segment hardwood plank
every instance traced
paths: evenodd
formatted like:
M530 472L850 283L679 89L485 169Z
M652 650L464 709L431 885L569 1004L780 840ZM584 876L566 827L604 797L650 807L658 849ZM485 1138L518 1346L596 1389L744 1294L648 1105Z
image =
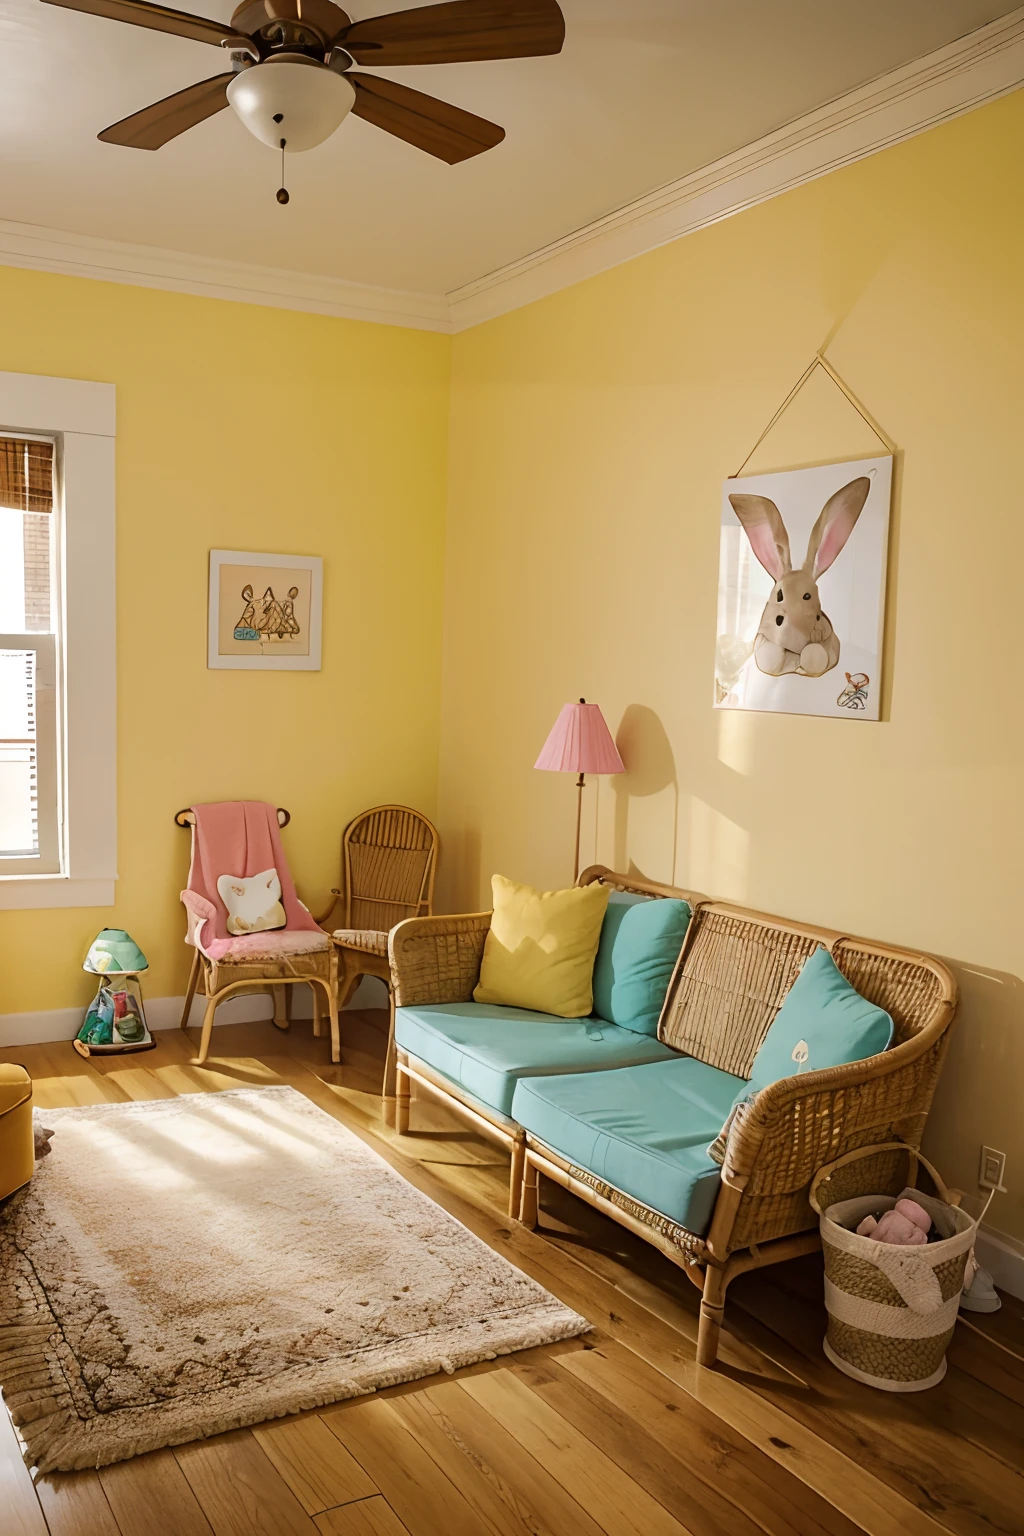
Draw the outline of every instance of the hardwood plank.
M16 1432L4 1405L0 1401L0 1530L7 1536L47 1536L47 1528L29 1471L24 1462Z
M610 1536L693 1536L691 1525L681 1523L634 1480L600 1453L597 1447L511 1373L505 1370L461 1382L458 1387L489 1413L531 1453L595 1519Z
M955 1403L943 1384L925 1394L887 1394L858 1383L829 1365L820 1349L826 1320L820 1296L793 1304L792 1294L778 1286L771 1274L759 1277L755 1288L741 1280L737 1300L746 1312L794 1349L810 1391L784 1405L800 1422L852 1460L868 1463L873 1473L899 1494L960 1536L988 1536L992 1529L1014 1531L1024 1500L1024 1479L997 1459L933 1421L932 1400L945 1405L949 1415L957 1415Z
M254 1437L308 1514L314 1515L336 1506L367 1498L379 1492L376 1485L338 1439L316 1414L299 1418L272 1421L253 1430Z
M410 1394L389 1404L405 1429L458 1490L476 1516L481 1528L494 1532L496 1536L525 1536L529 1529L520 1517L518 1512L502 1498L501 1493L443 1432L424 1405L420 1404L419 1394Z
M93 1471L50 1474L36 1479L36 1493L51 1536L119 1536L118 1526L109 1506L97 1474Z
M214 1092L248 1086L269 1086L278 1081L277 1075L272 1068L250 1058L241 1058L231 1062L222 1061L212 1055L204 1066L197 1066L183 1061L152 1067L153 1075L164 1088L183 1095L204 1092Z
M688 1477L722 1493L736 1508L737 1526L744 1516L772 1536L795 1536L823 1532L844 1536L861 1529L853 1522L685 1392L629 1352L601 1341L577 1362L553 1361L558 1375L567 1377L593 1406L595 1416L580 1424L600 1444L602 1417L606 1414L609 1428L630 1438L629 1426L636 1426L645 1438L671 1453L673 1460L683 1466ZM566 1403L566 1415L582 1411Z
M538 1528L533 1512L521 1506L514 1495L492 1476L448 1434L420 1392L393 1401L395 1410L410 1433L459 1490L478 1516L481 1525L505 1536L524 1536L528 1532L535 1536Z
M773 1486L773 1478L752 1477L744 1463L752 1451L738 1435L731 1444L728 1428L713 1415L688 1401L685 1409L676 1401L669 1409L660 1398L636 1389L602 1393L576 1373L565 1373L555 1363L514 1369L514 1373L673 1513L682 1512L695 1531L770 1532L772 1536L821 1536L825 1532L856 1536L856 1528L823 1503L824 1521L804 1511L803 1501L815 1497L790 1477L789 1500ZM661 1434L652 1433L650 1418L661 1417ZM781 1478L787 1476L767 1463Z
M670 1360L642 1362L614 1339L600 1339L598 1349L582 1356L588 1363L605 1355L629 1375L645 1364L708 1409L753 1446L786 1470L870 1536L897 1536L903 1532L934 1536L940 1526L850 1458L846 1457L771 1401L749 1390L742 1379L722 1371L704 1369ZM565 1359L565 1368L572 1369L577 1356Z
M969 1373L950 1365L943 1386L943 1394L939 1400L929 1404L933 1421L948 1434L958 1434L986 1454L996 1456L1015 1471L1020 1471L1021 1449L1024 1444L1024 1409L993 1392Z
M159 1511L159 1536L211 1536L211 1527L174 1454L167 1449L143 1455L100 1469L99 1478L122 1536L153 1536L154 1511Z
M129 1100L143 1101L177 1096L172 1088L162 1083L155 1073L144 1066L137 1064L129 1068L122 1064L126 1058L111 1057L104 1059L96 1057L96 1070L107 1082L111 1083Z
M985 1316L976 1314L966 1319L960 1318L947 1354L949 1362L976 1378L1000 1396L1019 1406L1024 1406L1024 1364L1019 1357L1024 1351L1016 1339L1008 1343L992 1325L987 1330L980 1325Z
M215 1536L314 1536L316 1527L249 1431L238 1431L175 1449L175 1456Z
M322 1536L409 1536L408 1530L381 1495L367 1499L325 1512L316 1518L315 1525Z
M973 1313L969 1316L984 1331L999 1339L1004 1343L1024 1354L1024 1299L1003 1291L998 1291L1002 1301L1001 1311L993 1314Z
M399 1413L406 1415L409 1403L415 1407L415 1419L406 1422L421 1422L426 1413L468 1461L476 1467L534 1536L600 1536L601 1528L529 1452L458 1388L459 1377L394 1400Z
M78 1055L69 1041L31 1047L32 1055L25 1063L33 1079L33 1098L35 1106L41 1109L124 1101L125 1097L114 1082L109 1082L87 1061Z
M791 1471L871 1536L933 1536L941 1528L935 1520L893 1490L858 1461L846 1455L770 1401L759 1396L725 1374L693 1366L683 1372L692 1395L775 1460Z
M359 1462L413 1536L480 1536L481 1532L494 1533L494 1527L488 1521L482 1521L462 1493L409 1432L392 1402L369 1401L352 1404L323 1415L324 1422Z

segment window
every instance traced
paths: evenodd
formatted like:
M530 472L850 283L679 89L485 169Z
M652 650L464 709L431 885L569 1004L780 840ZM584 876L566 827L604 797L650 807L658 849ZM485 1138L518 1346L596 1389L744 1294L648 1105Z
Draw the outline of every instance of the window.
M111 906L116 876L114 554L114 389L111 385L0 372L0 908Z
M50 439L0 436L0 874L57 874L61 868L62 797L59 773L57 659L58 652L59 510L55 495L55 443Z

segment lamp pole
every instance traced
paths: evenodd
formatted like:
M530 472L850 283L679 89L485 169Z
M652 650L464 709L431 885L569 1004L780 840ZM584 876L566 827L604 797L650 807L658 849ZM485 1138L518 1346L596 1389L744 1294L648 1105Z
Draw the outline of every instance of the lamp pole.
M582 797L585 781L584 772L580 770L576 784L577 794L577 809L574 862L574 886L578 879L579 875L582 805ZM586 698L580 697L579 701L581 705L586 703Z

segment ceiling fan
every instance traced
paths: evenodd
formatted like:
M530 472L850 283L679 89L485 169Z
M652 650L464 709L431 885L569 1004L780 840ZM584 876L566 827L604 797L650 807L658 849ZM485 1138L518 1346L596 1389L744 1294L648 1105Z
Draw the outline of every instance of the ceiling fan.
M465 110L390 80L353 70L354 63L383 66L475 61L548 55L561 51L565 22L556 0L455 0L353 22L333 0L242 0L227 24L144 0L43 0L48 3L224 47L229 56L231 69L188 87L115 123L97 135L104 142L154 151L230 104L252 134L277 150L301 151L316 147L334 132L349 112L452 165L490 149L503 140L505 129Z

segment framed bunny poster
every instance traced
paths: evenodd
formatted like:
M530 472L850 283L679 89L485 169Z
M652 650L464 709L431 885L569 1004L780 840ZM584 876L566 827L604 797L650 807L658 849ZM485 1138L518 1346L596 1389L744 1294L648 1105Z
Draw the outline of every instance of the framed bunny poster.
M715 707L878 721L892 466L891 454L874 458L727 480L723 486L715 679Z
M267 554L211 549L209 574L208 667L218 669L269 670L321 670L322 560L318 557Z

